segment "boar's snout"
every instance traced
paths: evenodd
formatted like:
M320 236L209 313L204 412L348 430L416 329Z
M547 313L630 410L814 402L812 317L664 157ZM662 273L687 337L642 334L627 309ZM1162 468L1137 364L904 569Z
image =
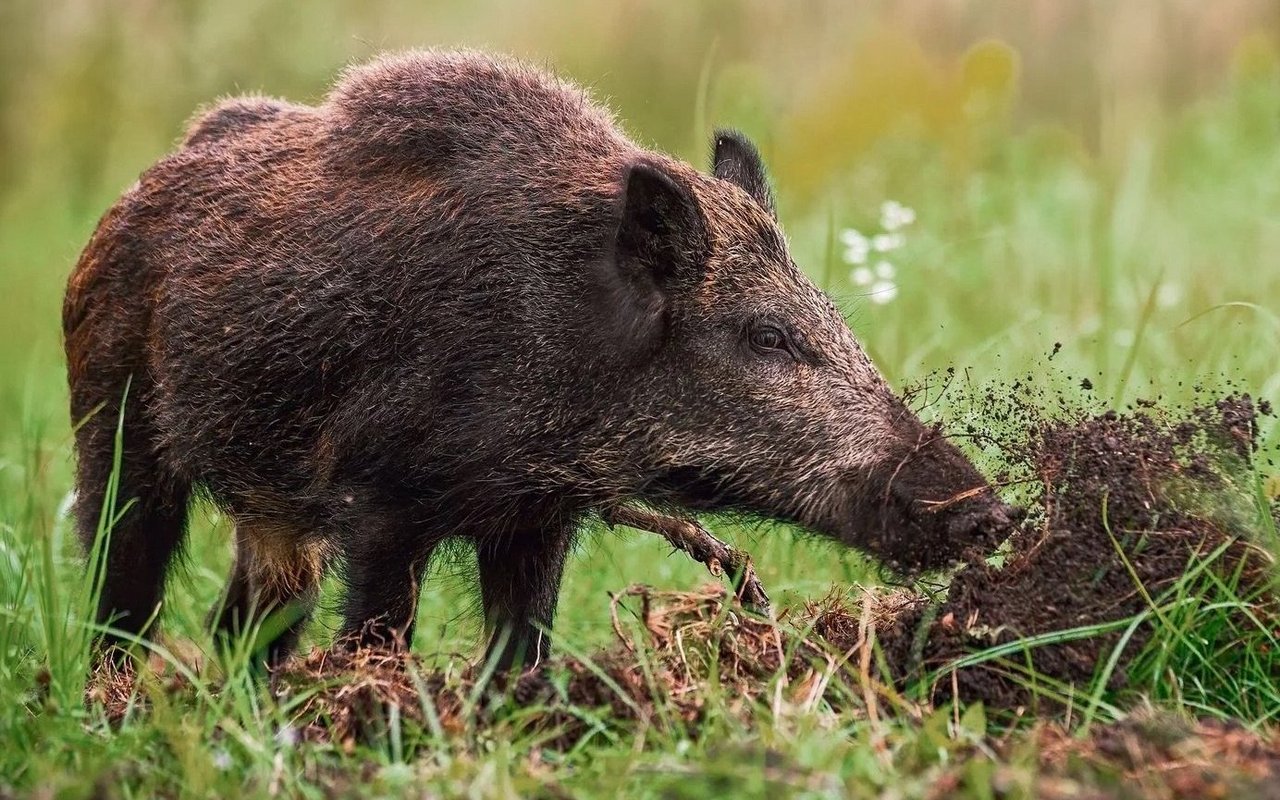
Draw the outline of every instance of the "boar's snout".
M913 421L897 452L854 494L857 499L851 512L849 535L844 537L850 544L862 546L893 568L908 574L938 568L988 554L1012 531L1022 515L1020 510L1003 502L966 456L937 430Z

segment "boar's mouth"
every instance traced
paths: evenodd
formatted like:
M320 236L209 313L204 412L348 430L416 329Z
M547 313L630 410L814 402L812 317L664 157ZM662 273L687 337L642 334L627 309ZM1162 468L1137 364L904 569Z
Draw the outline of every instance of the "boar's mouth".
M933 490L922 493L889 485L884 493L860 492L839 530L838 539L874 554L889 567L904 573L943 568L960 561L973 560L989 553L1012 529L1018 515L997 498L987 485L978 484L951 493Z

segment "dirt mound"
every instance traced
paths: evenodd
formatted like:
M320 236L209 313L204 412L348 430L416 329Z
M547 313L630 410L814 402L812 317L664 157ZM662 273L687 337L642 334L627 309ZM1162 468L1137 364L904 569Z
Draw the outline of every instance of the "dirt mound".
M734 598L720 585L710 585L697 592L657 592L637 585L614 598L620 644L590 661L563 657L504 686L470 672L449 676L416 668L414 660L366 653L338 654L316 651L279 678L305 693L298 709L299 730L307 741L335 741L346 747L383 737L392 704L403 719L450 736L502 719L542 731L543 747L566 750L603 725L679 725L688 732L700 724L712 673L720 679L715 692L736 699L732 707L745 721L765 703L775 712L836 710L875 717L895 713L924 720L930 709L907 700L877 679L873 648L866 646L874 631L892 629L905 616L917 614L927 601L912 593L863 594L859 601L837 594L771 621L738 614ZM953 766L935 776L928 797L950 797L976 774L986 774L999 795L1057 798L1130 798L1273 797L1280 794L1280 736L1216 720L1193 721L1171 715L1140 712L1117 723L1093 726L1086 737L1057 721L1041 722L1017 738L1004 736L955 752ZM967 762L989 760L988 772L972 773ZM643 641L644 655L631 650ZM622 621L633 613L634 628Z
M598 725L619 726L637 722L695 729L702 719L707 685L714 674L718 691L735 698L736 710L748 716L765 696L812 708L820 700L847 706L854 686L872 685L869 640L877 625L886 625L928 601L913 593L865 594L863 609L855 614L844 598L835 596L772 620L742 611L732 593L717 583L695 592L659 592L639 584L614 595L612 606L616 643L586 659L561 656L513 678L489 674L479 663L453 675L428 669L414 656L318 649L274 676L273 684L280 699L297 696L296 728L304 739L352 744L377 734L393 705L402 719L446 733L461 733L469 724L489 723L514 707L537 710L523 715L521 724L548 733L548 747L569 747Z
M923 676L971 652L1038 637L1050 640L960 672L956 681L936 687L943 697L955 689L964 698L1008 709L1044 696L1043 687L1029 688L1029 683L1045 678L1063 685L1089 683L1124 639L1108 684L1113 688L1125 683L1124 664L1149 639L1152 624L1137 624L1129 631L1128 622L1140 614L1158 622L1166 594L1206 561L1219 576L1230 576L1246 597L1267 589L1273 579L1272 556L1249 537L1259 511L1250 463L1255 445L1257 411L1248 396L1235 396L1183 413L1162 412L1148 403L1129 414L1108 413L1092 417L1038 423L1022 443L1005 451L1015 474L1042 487L1026 523L1013 537L1001 564L976 564L955 574L945 602L881 634L880 641L903 676Z
M770 621L737 614L735 599L719 584L695 592L666 594L635 586L615 598L615 613L633 612L637 625L631 630L619 619L619 645L588 661L565 657L503 685L469 672L453 675L421 670L414 660L370 653L335 653L319 650L278 677L277 692L301 691L297 731L308 741L333 741L350 750L357 742L383 740L392 705L401 719L452 737L503 719L541 732L545 748L566 750L603 725L645 724L695 729L701 721L711 674L720 678L716 693L736 699L732 707L745 721L765 703L777 714L793 708L811 712L827 709L878 716L890 711L923 720L930 712L877 680L872 647L866 646L876 630L892 629L903 616L917 614L926 600L911 593L863 594L860 603L835 595ZM981 774L1000 796L1031 796L1055 800L1090 798L1259 798L1280 796L1280 736L1217 720L1194 720L1146 711L1109 725L1093 725L1085 736L1058 721L1040 722L1019 736L1003 736L955 751L952 766L933 777L926 796L947 798ZM988 762L979 773L970 769L970 761ZM639 641L647 644L643 657L631 649Z

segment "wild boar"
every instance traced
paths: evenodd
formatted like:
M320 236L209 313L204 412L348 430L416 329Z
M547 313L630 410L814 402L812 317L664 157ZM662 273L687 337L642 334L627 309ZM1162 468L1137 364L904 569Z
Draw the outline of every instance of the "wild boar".
M113 464L116 424L124 425L117 498L131 502L112 532L97 620L140 634L158 609L167 568L181 544L192 494L204 493L236 522L236 562L214 624L230 631L283 606L307 609L327 568L337 568L345 584L342 633L357 645L402 644L411 640L420 581L437 546L459 537L474 544L492 656L504 669L545 655L565 561L583 520L626 502L688 512L727 510L796 523L910 571L945 565L967 548L991 543L1009 524L1006 509L962 452L909 411L869 360L834 304L792 263L758 151L737 132L715 134L711 175L633 143L583 90L519 62L472 52L412 52L351 68L315 108L260 97L226 100L195 120L180 147L151 168L105 215L71 275L63 309L72 416L77 425L77 527L87 546L93 541ZM271 663L290 652L302 618L270 645Z

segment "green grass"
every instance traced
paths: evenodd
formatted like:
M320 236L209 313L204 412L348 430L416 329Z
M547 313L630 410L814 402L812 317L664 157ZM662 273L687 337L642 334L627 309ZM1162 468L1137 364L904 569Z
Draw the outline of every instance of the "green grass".
M0 147L13 156L0 169L0 305L8 332L0 343L0 796L398 796L410 789L432 795L706 796L717 793L917 797L946 779L960 796L989 797L997 771L1011 796L1029 796L1038 768L1027 717L1012 721L976 707L882 706L874 720L857 702L843 709L761 705L744 725L731 697L712 679L704 687L705 720L694 734L677 725L619 726L602 719L599 734L569 753L552 752L522 726L520 708L451 736L388 719L386 733L368 746L298 745L279 735L291 715L253 676L246 646L222 658L178 693L155 692L117 728L83 703L94 582L67 519L72 459L57 315L65 276L103 208L176 138L189 111L221 93L252 89L314 99L342 62L388 47L446 42L494 45L551 61L598 87L641 140L700 161L710 125L736 123L758 138L773 169L795 258L841 302L861 340L895 385L929 381L930 415L952 419L971 410L937 389L937 371L953 365L969 384L1031 379L1071 402L1108 405L1157 396L1170 403L1194 403L1198 387L1280 397L1280 65L1265 39L1246 36L1195 99L1171 104L1092 142L1067 109L1051 113L1027 94L1037 79L1031 51L993 45L957 58L932 51L880 13L831 10L829 19L774 18L758 8L729 18L672 4L621 31L591 4L567 3L546 21L491 21L459 5L437 15L398 6L374 13L317 2L311 23L295 26L286 4L174 5L153 13L138 3L62 17L20 0L0 41L15 68L0 77ZM1104 661L1089 686L1058 686L1024 673L1047 696L1071 701L1070 729L1081 733L1145 704L1187 715L1237 718L1252 727L1274 724L1280 705L1280 641L1255 611L1266 599L1201 564L1188 564L1186 577L1117 629L1155 631L1116 692L1105 687L1119 663ZM707 575L653 537L593 530L569 566L556 634L563 650L586 654L611 641L608 594L636 581L671 589L698 587ZM858 555L780 527L745 531L716 529L751 551L777 606L790 606L854 583L876 583L880 573ZM163 620L168 640L210 647L201 624L229 569L229 525L207 508L195 523L187 556L171 582ZM424 593L415 648L437 666L462 666L480 653L467 553L435 564ZM841 259L840 230L872 232L885 199L904 201L918 214L895 258L897 298L883 306L869 301ZM764 32L799 41L828 28L848 35L847 51L834 56L759 47ZM1257 480L1261 499L1280 438L1280 425L1266 418ZM965 84L979 59L1009 66L1015 78ZM1020 646L973 656L1021 673ZM322 612L309 641L323 643L334 618ZM597 34L587 44L562 32L576 24ZM187 669L190 653L165 654L172 670ZM1248 524L1275 541L1270 516ZM957 108L939 120L919 109ZM293 30L286 43L262 31Z

